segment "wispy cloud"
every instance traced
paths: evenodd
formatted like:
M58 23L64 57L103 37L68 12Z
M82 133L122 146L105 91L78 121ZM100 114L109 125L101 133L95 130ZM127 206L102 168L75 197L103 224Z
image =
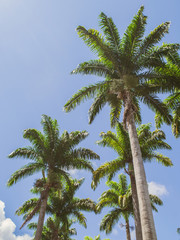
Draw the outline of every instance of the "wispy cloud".
M16 230L16 225L14 223L10 218L6 218L5 216L5 212L4 210L5 206L4 201L3 203L0 199L0 240L30 240L33 238L26 234L21 236L17 236L14 234L15 228Z
M165 186L152 181L153 182L149 182L148 185L149 193L155 195L159 197L166 195L168 195L168 192Z

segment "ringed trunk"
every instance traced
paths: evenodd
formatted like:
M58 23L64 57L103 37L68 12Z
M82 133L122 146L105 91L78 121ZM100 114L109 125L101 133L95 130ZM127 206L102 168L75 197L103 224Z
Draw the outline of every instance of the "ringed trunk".
M143 240L157 240L157 238L155 228L152 211L151 204L149 196L148 188L142 157L140 148L136 129L133 112L132 112L127 120L127 124L129 135L132 154L133 160L133 164L137 191L139 206L142 231Z
M135 180L134 173L130 173L131 188L132 192L132 196L133 208L135 224L136 239L138 240L142 240L143 239L142 236L141 222L140 217L139 206L137 194L136 184Z
M45 215L47 204L48 197L49 193L49 189L45 190L42 194L43 195L42 197L42 201L40 209L38 221L37 228L34 240L41 240L42 233L44 221Z

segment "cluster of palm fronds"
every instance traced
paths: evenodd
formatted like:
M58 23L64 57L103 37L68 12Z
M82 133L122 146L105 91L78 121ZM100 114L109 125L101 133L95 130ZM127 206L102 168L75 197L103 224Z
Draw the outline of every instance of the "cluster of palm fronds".
M152 209L157 211L156 205L162 205L162 201L156 196L149 194L143 162L155 160L165 166L172 166L171 160L155 150L160 149L172 149L165 141L165 133L159 129L162 123L171 124L174 136L179 137L180 133L180 58L178 54L179 44L164 44L156 46L168 31L170 23L166 22L161 24L148 35L144 37L147 17L143 13L144 7L141 7L121 38L117 29L112 19L107 17L104 13L100 13L100 26L104 36L94 29L87 29L81 26L77 28L78 34L96 55L98 59L82 63L71 73L76 74L96 75L104 78L104 80L80 89L65 105L65 111L69 112L82 102L90 98L95 98L89 110L89 122L91 123L99 112L107 103L110 107L110 116L111 126L116 128L116 133L110 131L101 134L102 139L96 143L104 147L110 147L118 154L117 158L104 164L94 171L90 160L100 158L92 150L84 148L77 148L78 144L89 135L86 131L77 131L69 133L65 131L60 137L57 121L45 115L42 116L43 133L35 129L28 129L24 131L24 137L30 141L32 146L17 149L9 155L10 158L17 157L29 158L31 162L14 173L8 181L8 186L12 185L23 178L38 172L42 172L42 177L35 182L31 192L40 196L27 201L15 212L25 218L22 226L32 219L36 215L38 215L38 223L30 223L29 228L35 230L35 240L46 239L59 240L70 240L72 235L76 235L76 230L71 227L75 221L86 227L86 220L81 211L93 211L98 214L102 208L107 206L113 209L102 219L100 230L105 230L107 234L112 231L113 226L117 223L120 217L124 217L125 223L120 225L126 227L127 239L131 239L130 232L129 217L133 216L135 220L136 238L140 240L157 240L153 218ZM102 178L107 177L109 189L102 194L97 203L89 199L80 199L75 197L75 193L84 180L73 180L69 173L69 169L84 169L93 173L93 180L91 185L94 190ZM136 123L141 123L140 102L144 103L156 113L156 124L158 128L152 133L148 124L136 128ZM129 186L125 175L119 175L119 183L111 180L121 168L131 178ZM164 93L170 94L163 102L156 94ZM50 216L44 225L45 214L50 214ZM121 112L123 113L123 122L119 123ZM95 238L100 240L100 235ZM89 236L84 239L91 239Z

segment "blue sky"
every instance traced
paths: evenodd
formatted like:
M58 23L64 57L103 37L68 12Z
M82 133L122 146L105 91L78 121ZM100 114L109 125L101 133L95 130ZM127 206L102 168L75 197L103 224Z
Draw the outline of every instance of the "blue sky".
M158 25L165 21L171 21L170 33L162 40L166 42L179 42L180 36L180 19L179 12L180 4L179 0L156 0L110 0L79 0L53 1L43 0L0 0L0 78L1 82L0 93L0 110L1 114L0 123L0 141L1 145L0 158L1 165L0 172L0 240L29 240L28 233L31 237L33 233L26 228L18 230L22 222L21 217L15 216L15 210L26 200L32 197L29 191L34 181L38 176L30 177L10 188L6 188L6 183L11 174L27 162L26 160L8 159L7 155L17 148L30 144L22 138L23 129L32 128L41 129L40 123L42 114L46 114L58 120L61 131L87 130L90 134L88 138L82 145L92 149L101 156L101 160L94 164L95 168L104 162L116 157L114 153L108 149L102 149L95 145L101 131L110 131L109 116L109 107L105 108L95 120L92 125L88 125L88 111L91 101L86 102L70 113L63 112L63 105L80 87L95 82L97 78L77 75L73 76L69 74L78 64L84 61L96 58L78 36L75 30L78 25L82 25L86 27L99 29L98 24L98 16L102 11L112 17L119 30L121 36L134 15L142 4L145 6L145 13L148 17L147 34ZM179 239L175 229L180 226L180 193L179 188L180 176L179 172L180 166L178 146L180 142L172 136L170 127L162 126L167 136L167 141L174 150L162 152L172 159L174 166L170 168L161 167L158 163L146 164L147 179L150 184L152 191L160 195L164 202L164 206L159 208L159 214L154 214L158 238L164 240ZM86 181L78 193L78 197L89 197L96 200L105 188L103 180L95 192L90 189L91 176L85 172L73 172L75 177L86 177ZM98 226L105 211L101 216L86 213L88 228L77 227L78 233L76 239L82 239L86 234L93 237L99 233ZM112 234L107 237L113 240L125 240L125 231L117 225ZM143 123L152 122L152 131L154 124L154 114L142 105ZM5 234L7 230L10 235ZM102 233L102 237L106 236Z

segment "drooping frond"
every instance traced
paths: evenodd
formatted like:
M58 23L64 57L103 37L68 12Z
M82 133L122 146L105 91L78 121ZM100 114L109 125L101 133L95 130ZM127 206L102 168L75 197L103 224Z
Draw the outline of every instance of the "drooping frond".
M160 101L160 99L155 96L151 95L144 95L143 97L143 92L140 97L143 102L144 103L148 105L153 111L160 114L163 118L164 122L168 123L166 124L171 124L172 122L172 117L170 113L170 112L167 107L164 103Z
M7 186L11 186L17 182L18 181L25 177L30 176L34 173L40 171L44 166L43 167L42 163L34 162L36 163L30 163L21 168L12 174L10 178L7 183Z
M109 76L111 79L114 75L114 77L117 75L113 68L111 66L107 66L107 64L105 64L100 60L91 60L87 62L84 62L78 65L79 66L70 73L75 74L81 74L90 75L94 75L98 76L103 77Z
M156 209L155 205L162 206L163 204L162 200L158 197L155 195L151 195L150 193L151 205L152 209L157 212L158 212L157 207Z
M29 140L33 145L34 146L40 151L38 152L43 152L45 149L45 138L43 134L39 131L35 129L28 129L24 130L23 138L24 136L24 138Z
M35 148L30 147L27 147L23 148L19 148L14 151L10 154L9 153L8 158L21 157L27 159L32 159L30 160L38 159L39 157L38 152L33 149Z
M90 85L87 87L85 87L80 90L65 104L64 109L67 112L69 112L77 106L82 102L86 100L94 97L97 92L97 91L101 91L105 89L108 83L107 81L103 81L105 82L100 82L96 84L92 85Z
M121 215L122 214L120 209L116 208L118 209L115 209L111 211L109 212L111 213L106 214L102 220L100 226L100 231L101 231L105 230L106 234L110 233L112 231L112 227L117 223Z
M70 155L72 156L72 160L74 158L91 159L98 159L98 160L100 159L99 155L96 154L96 153L89 149L83 148L77 148L79 149L72 150L70 153Z
M95 98L93 103L90 108L88 113L89 115L89 123L91 124L96 116L100 111L105 106L107 101L106 102L107 95L107 91L106 91L102 92L103 93L97 95Z
M122 159L118 158L109 162L107 162L102 165L96 170L93 173L93 180L91 185L93 189L95 189L102 178L103 178L116 173L119 170L123 168L124 168L125 164L125 163Z

